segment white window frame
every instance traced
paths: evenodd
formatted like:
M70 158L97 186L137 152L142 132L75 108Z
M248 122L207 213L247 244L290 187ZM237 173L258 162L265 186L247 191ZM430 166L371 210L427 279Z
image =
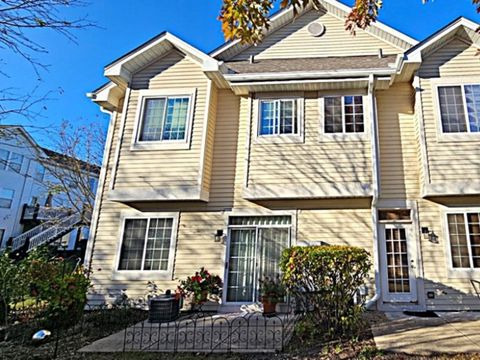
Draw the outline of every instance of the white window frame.
M445 246L446 261L448 277L451 278L472 278L473 276L478 277L480 274L480 268L454 268L453 263L451 251L450 236L448 222L448 214L461 214L464 216L464 220L466 229L467 241L469 256L470 266L472 259L469 232L467 218L465 214L475 212L480 212L480 207L468 207L466 208L450 208L443 210L442 219L443 217L443 230L445 238L444 244Z
M480 132L471 132L469 120L464 87L470 85L480 85L480 76L470 76L468 77L435 78L431 79L433 104L435 113L436 121L435 119L437 134L437 141L441 142L476 141L480 141ZM438 87L447 87L450 86L460 86L462 91L463 105L464 106L465 120L467 124L467 132L449 133L443 132L442 118L440 106L439 91Z
M367 141L370 136L370 130L369 107L367 95L362 92L354 92L326 93L320 94L318 99L319 105L320 121L319 142L338 141ZM345 96L362 96L363 111L364 131L362 132L353 132L349 133L345 132L345 122L344 99ZM325 97L341 97L342 105L342 133L325 133Z
M16 193L15 189L6 188L4 187L0 187L0 190L4 190L11 191L12 193L12 197L9 199L10 201L11 202L9 207L6 207L0 206L0 209L11 209L14 202L15 197L15 193ZM7 199L7 198L1 198L3 199Z
M255 105L256 109L254 111L255 117L253 123L254 143L280 143L304 142L304 99L303 94L296 94L280 95L259 95L255 101ZM286 100L295 101L297 116L297 122L298 134L270 134L260 135L261 109L261 102L266 101L288 101Z
M8 153L6 163L3 165L5 165L3 169L0 169L1 170L13 172L19 174L22 172L25 156L22 154L9 150L1 149ZM15 154L22 157L21 158L20 168L18 172L12 169L11 170L10 164L11 166L11 159L13 154Z
M112 275L112 280L173 280L173 271L178 230L179 212L163 212L147 213L126 211L121 214L119 237L117 252ZM172 233L170 243L168 262L167 270L119 270L125 225L127 220L131 220L148 219L147 223L146 236L148 233L148 228L151 219L156 219L159 218L170 218L173 220L172 225ZM143 258L145 256L146 242L146 238L145 238Z
M191 140L196 96L197 88L189 88L187 89L173 89L151 90L140 90L138 95L134 129L130 150L160 150L164 149L168 150L183 149L189 149ZM144 141L139 140L143 122L143 118L145 103L147 99L155 99L157 98L189 98L189 103L187 113L185 139L177 140L166 140Z

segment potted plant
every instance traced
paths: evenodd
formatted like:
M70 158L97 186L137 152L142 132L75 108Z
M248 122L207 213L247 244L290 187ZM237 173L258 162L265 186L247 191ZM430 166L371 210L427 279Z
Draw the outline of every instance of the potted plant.
M196 305L200 305L208 301L210 295L219 295L223 286L221 278L217 275L210 274L206 269L202 267L195 275L191 276L184 280L180 282L179 291L182 296L191 296L192 304L192 308Z
M266 315L276 313L276 304L283 302L286 292L285 288L281 282L279 275L278 274L275 278L271 277L264 277L260 282L260 289L261 301L263 305L263 313Z

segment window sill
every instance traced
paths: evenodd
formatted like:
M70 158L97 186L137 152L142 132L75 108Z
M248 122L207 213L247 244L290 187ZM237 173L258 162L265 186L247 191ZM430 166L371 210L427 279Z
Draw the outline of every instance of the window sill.
M281 144L300 143L304 143L304 139L303 136L299 135L261 135L256 137L254 143L259 144Z
M450 268L448 269L447 270L447 274L448 278L457 279L476 279L476 280L480 279L480 268L476 269L454 269Z
M437 135L437 142L439 143L443 143L456 142L454 143L463 142L480 142L480 133L441 133Z
M172 272L170 271L125 271L117 270L112 273L111 280L129 281L142 280L172 280Z
M365 133L331 133L333 134L322 133L319 137L319 142L334 142L355 141L368 141L370 137L369 138L369 134Z
M130 146L130 151L143 151L166 150L190 150L190 144L184 141L180 142L161 142L139 143L135 143Z

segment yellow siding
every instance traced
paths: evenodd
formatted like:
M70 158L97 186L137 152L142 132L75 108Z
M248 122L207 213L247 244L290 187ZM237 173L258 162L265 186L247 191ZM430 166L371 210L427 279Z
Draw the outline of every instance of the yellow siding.
M216 121L217 101L217 89L215 85L211 82L210 96L207 100L208 112L207 126L206 131L206 135L204 157L202 183L202 188L207 192L210 190L213 160L214 143L215 125Z
M293 22L288 24L269 35L257 46L249 48L232 58L235 60L244 60L253 55L259 59L280 58L314 57L337 56L372 55L378 53L378 49L383 49L384 54L396 54L403 51L389 44L362 30L358 30L355 37L345 30L344 21L337 18L329 14L313 10L298 18ZM307 28L308 24L313 21L318 21L325 25L326 29L325 33L319 37L313 37L308 33Z
M480 304L477 297L475 296L473 288L468 278L453 278L448 275L447 270L449 261L446 246L449 242L443 228L443 216L440 205L427 200L422 200L418 201L419 215L420 226L427 227L438 236L438 243L433 243L421 236L420 240L422 252L425 289L425 294L419 294L419 296L425 296L429 309L446 310L458 310L473 309L480 310ZM427 299L426 293L432 290L435 294L435 299Z
M419 193L419 164L417 144L415 136L415 127L413 109L413 89L409 83L400 83L387 90L377 92L377 104L380 160L380 198L411 199L418 197Z
M166 56L133 76L131 93L128 106L123 139L120 152L119 163L114 188L157 187L175 184L182 185L198 186L198 182L203 126L205 115L206 96L208 80L197 63L173 50ZM197 88L191 140L191 148L186 150L162 150L130 151L136 118L139 91L143 89L188 89Z
M253 130L252 129L250 151L248 180L250 185L287 185L300 184L304 185L313 184L321 185L325 184L334 185L339 183L343 185L352 184L371 184L371 147L370 140L343 140L320 139L320 124L319 101L317 93L308 93L305 97L305 110L304 114L305 130L305 138L303 143L287 143L255 142ZM254 121L257 116L253 116ZM369 128L366 123L365 128Z
M475 56L477 51L476 47L469 45L458 39L454 39L426 58L419 71L422 93L422 108L424 116L425 132L425 139L428 158L428 167L431 184L469 180L478 180L480 176L480 159L478 155L479 141L445 141L439 138L439 120L434 99L437 95L430 79L439 77L446 79L461 76L480 76L479 57ZM458 80L452 79L453 83L458 83Z

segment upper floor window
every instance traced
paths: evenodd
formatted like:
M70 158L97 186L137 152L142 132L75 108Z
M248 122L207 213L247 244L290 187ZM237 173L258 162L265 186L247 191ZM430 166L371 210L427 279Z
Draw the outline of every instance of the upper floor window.
M451 262L453 268L480 268L480 211L472 211L470 212L465 212L451 213L447 214L448 235L449 237Z
M363 96L346 96L330 97L324 97L324 133L364 133L364 119Z
M37 163L34 174L33 178L37 181L39 182L43 182L45 174L45 167L42 165L38 163Z
M10 170L19 173L21 169L23 162L24 156L20 154L13 152L1 149L0 150L0 170Z
M167 96L165 97L145 98L141 118L141 125L138 140L139 142L158 141L186 141L189 112L190 97L180 96Z
M155 271L168 271L173 258L174 244L173 238L175 233L174 228L175 219L172 217L166 217L162 218L125 218L118 270Z
M0 208L10 208L12 204L15 192L15 191L10 189L4 188L0 188Z
M277 135L299 135L300 129L300 124L299 105L297 99L272 99L270 100L260 100L260 111L258 133L259 136Z
M473 133L480 132L480 85L459 85L455 86L439 86L438 91L442 131L444 133Z

